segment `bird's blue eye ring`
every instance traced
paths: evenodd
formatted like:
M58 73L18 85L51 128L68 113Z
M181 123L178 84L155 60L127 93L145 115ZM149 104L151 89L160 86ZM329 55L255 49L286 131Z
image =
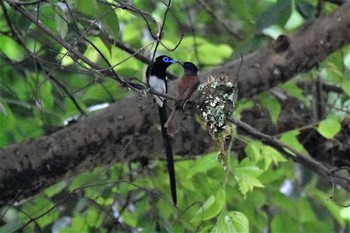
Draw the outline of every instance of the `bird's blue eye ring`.
M167 63L168 61L169 63L169 58L168 57L164 57L163 60L163 61Z

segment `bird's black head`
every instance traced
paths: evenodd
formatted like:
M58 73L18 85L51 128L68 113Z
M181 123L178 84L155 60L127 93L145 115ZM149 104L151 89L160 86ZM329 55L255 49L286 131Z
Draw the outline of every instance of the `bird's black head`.
M167 67L171 65L172 64L177 62L177 60L176 60L164 55L160 55L162 56L158 56L155 60L154 64L162 64L166 66Z
M183 66L185 73L185 74L192 75L197 75L198 69L193 63L189 62L185 62L183 63L179 63Z
M147 70L147 73L150 72L149 75L154 75L160 78L165 78L166 76L166 69L172 64L177 62L177 60L176 60L164 55L162 55L157 57L152 65L147 68L152 67L150 71Z

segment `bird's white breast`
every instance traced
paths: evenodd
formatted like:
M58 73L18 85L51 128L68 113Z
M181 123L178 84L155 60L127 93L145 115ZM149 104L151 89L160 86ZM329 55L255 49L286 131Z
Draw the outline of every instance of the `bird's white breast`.
M160 93L165 94L166 92L166 87L165 80L160 79L155 76L151 75L149 79L149 86L154 90ZM153 96L158 105L162 107L163 106L163 102L165 98L160 96L154 95Z

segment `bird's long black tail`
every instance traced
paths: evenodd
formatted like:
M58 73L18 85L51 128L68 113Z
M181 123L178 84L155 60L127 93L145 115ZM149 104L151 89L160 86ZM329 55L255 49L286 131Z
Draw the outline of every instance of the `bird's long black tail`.
M168 117L167 115L166 108L165 104L164 103L163 107L158 106L159 115L161 127L162 136L164 144L166 156L167 158L167 164L169 176L170 186L173 203L176 205L177 203L176 185L175 172L172 147L170 140L170 136L168 135L166 130L164 126L166 122Z

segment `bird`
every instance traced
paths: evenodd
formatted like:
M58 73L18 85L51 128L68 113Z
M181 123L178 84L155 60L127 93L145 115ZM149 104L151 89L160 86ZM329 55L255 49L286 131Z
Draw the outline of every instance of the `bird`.
M166 69L171 65L178 62L178 61L167 56L163 55L160 56L159 56L155 59L154 63L148 66L146 72L147 83L150 88L160 93L165 94L167 93L167 80ZM153 96L158 106L163 107L165 103L166 99L164 97L154 94Z
M155 94L152 95L158 107L159 116L162 136L164 144L165 151L167 159L167 165L169 176L170 189L174 205L176 206L177 200L175 170L174 164L172 147L169 135L167 133L164 125L168 117L166 109L166 98ZM167 94L168 87L167 86L167 80L166 69L171 65L178 62L178 61L167 56L162 55L157 57L153 63L147 67L146 73L147 83L150 88L158 92L163 94Z
M176 92L176 99L174 108L170 116L165 124L165 127L169 135L175 134L179 129L180 122L183 110L186 103L190 98L199 85L200 83L197 73L198 73L198 68L191 62L178 62L183 66L184 70L184 74L178 84Z

